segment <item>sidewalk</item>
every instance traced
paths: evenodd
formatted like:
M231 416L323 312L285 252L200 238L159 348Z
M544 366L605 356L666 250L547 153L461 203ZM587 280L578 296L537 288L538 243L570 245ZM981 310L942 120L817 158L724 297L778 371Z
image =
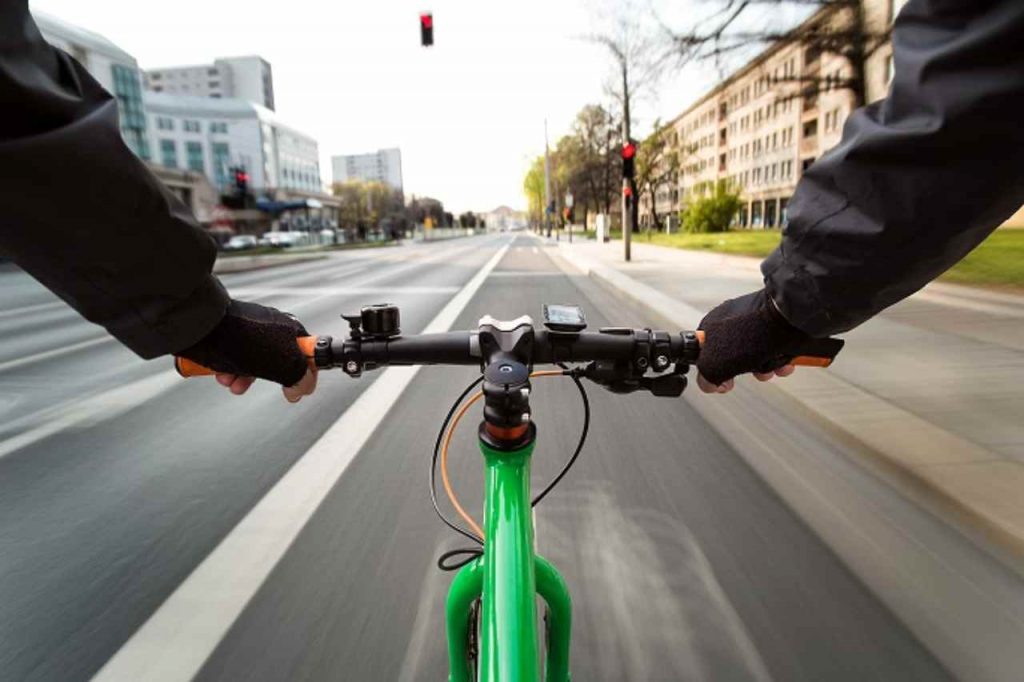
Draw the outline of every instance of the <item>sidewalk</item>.
M1024 329L1024 296L944 284L932 285L845 336L849 342L833 367L826 371L800 370L792 377L763 388L785 392L821 422L864 447L865 464L908 497L966 531L971 538L1024 573ZM693 328L706 310L723 300L761 287L758 259L650 246L638 240L633 246L634 262L622 263L622 242L558 244L561 257L619 294L650 307L682 328Z

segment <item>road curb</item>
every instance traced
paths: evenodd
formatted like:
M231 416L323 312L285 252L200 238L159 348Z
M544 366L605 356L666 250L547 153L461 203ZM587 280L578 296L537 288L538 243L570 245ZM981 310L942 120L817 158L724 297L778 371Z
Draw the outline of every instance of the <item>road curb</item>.
M816 421L866 455L859 463L913 502L944 521L1020 575L1024 577L1024 502L1020 498L1018 486L1024 485L1024 465L1004 458L922 419L866 391L826 372L801 372L784 381L760 388L783 392ZM645 306L683 328L695 328L703 316L702 312L610 267L580 256L564 245L557 246L560 257L614 295Z

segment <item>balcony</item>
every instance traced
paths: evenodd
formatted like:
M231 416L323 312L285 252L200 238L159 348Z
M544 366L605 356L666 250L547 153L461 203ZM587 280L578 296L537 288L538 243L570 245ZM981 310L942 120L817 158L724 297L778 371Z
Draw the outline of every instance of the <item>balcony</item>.
M819 148L819 140L817 134L811 136L802 138L800 144L799 151L801 157L812 155L817 155Z

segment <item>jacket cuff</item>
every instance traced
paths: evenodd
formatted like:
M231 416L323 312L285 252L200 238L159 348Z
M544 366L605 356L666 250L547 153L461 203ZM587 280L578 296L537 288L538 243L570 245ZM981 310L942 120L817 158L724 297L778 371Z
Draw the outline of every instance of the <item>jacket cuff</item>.
M763 263L761 267L766 290L777 311L794 327L814 338L827 337L837 331L827 309L816 295L815 282L802 268L792 266L787 263L780 248L771 254Z
M171 309L161 310L157 316L146 316L159 321L149 325L139 316L130 324L113 328L108 326L108 331L129 348L144 359L150 359L163 355L175 353L193 345L212 331L225 315L230 297L218 279L212 275L206 275L199 286L186 298L177 302Z

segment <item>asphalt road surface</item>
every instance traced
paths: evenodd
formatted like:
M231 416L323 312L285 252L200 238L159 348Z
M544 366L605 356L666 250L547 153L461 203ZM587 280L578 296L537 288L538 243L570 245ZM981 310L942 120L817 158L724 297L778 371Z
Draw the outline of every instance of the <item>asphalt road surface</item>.
M292 407L273 386L260 385L243 398L232 397L209 380L178 380L166 360L143 363L11 266L0 266L0 680L86 680L96 673L374 381L324 373L316 396ZM593 422L587 447L574 470L537 510L539 549L562 570L574 598L573 676L577 680L943 680L949 674L797 518L702 418L681 400L609 395L591 387ZM449 576L433 567L438 553L461 544L434 518L425 486L429 448L450 402L473 376L471 369L424 368L414 379L239 615L197 673L201 680L446 680L443 604ZM537 241L528 236L493 236L334 254L326 260L223 278L232 293L292 311L314 332L342 334L340 314L383 299L400 305L404 332L419 332L502 246L512 245L455 321L454 328L471 328L481 315L538 317L543 302L577 302L586 308L590 325L642 325L650 321L584 279L565 275ZM578 438L582 411L572 384L565 379L538 379L534 407L541 439L533 460L538 486L556 472ZM451 471L462 500L479 513L482 463L469 427L456 440Z

